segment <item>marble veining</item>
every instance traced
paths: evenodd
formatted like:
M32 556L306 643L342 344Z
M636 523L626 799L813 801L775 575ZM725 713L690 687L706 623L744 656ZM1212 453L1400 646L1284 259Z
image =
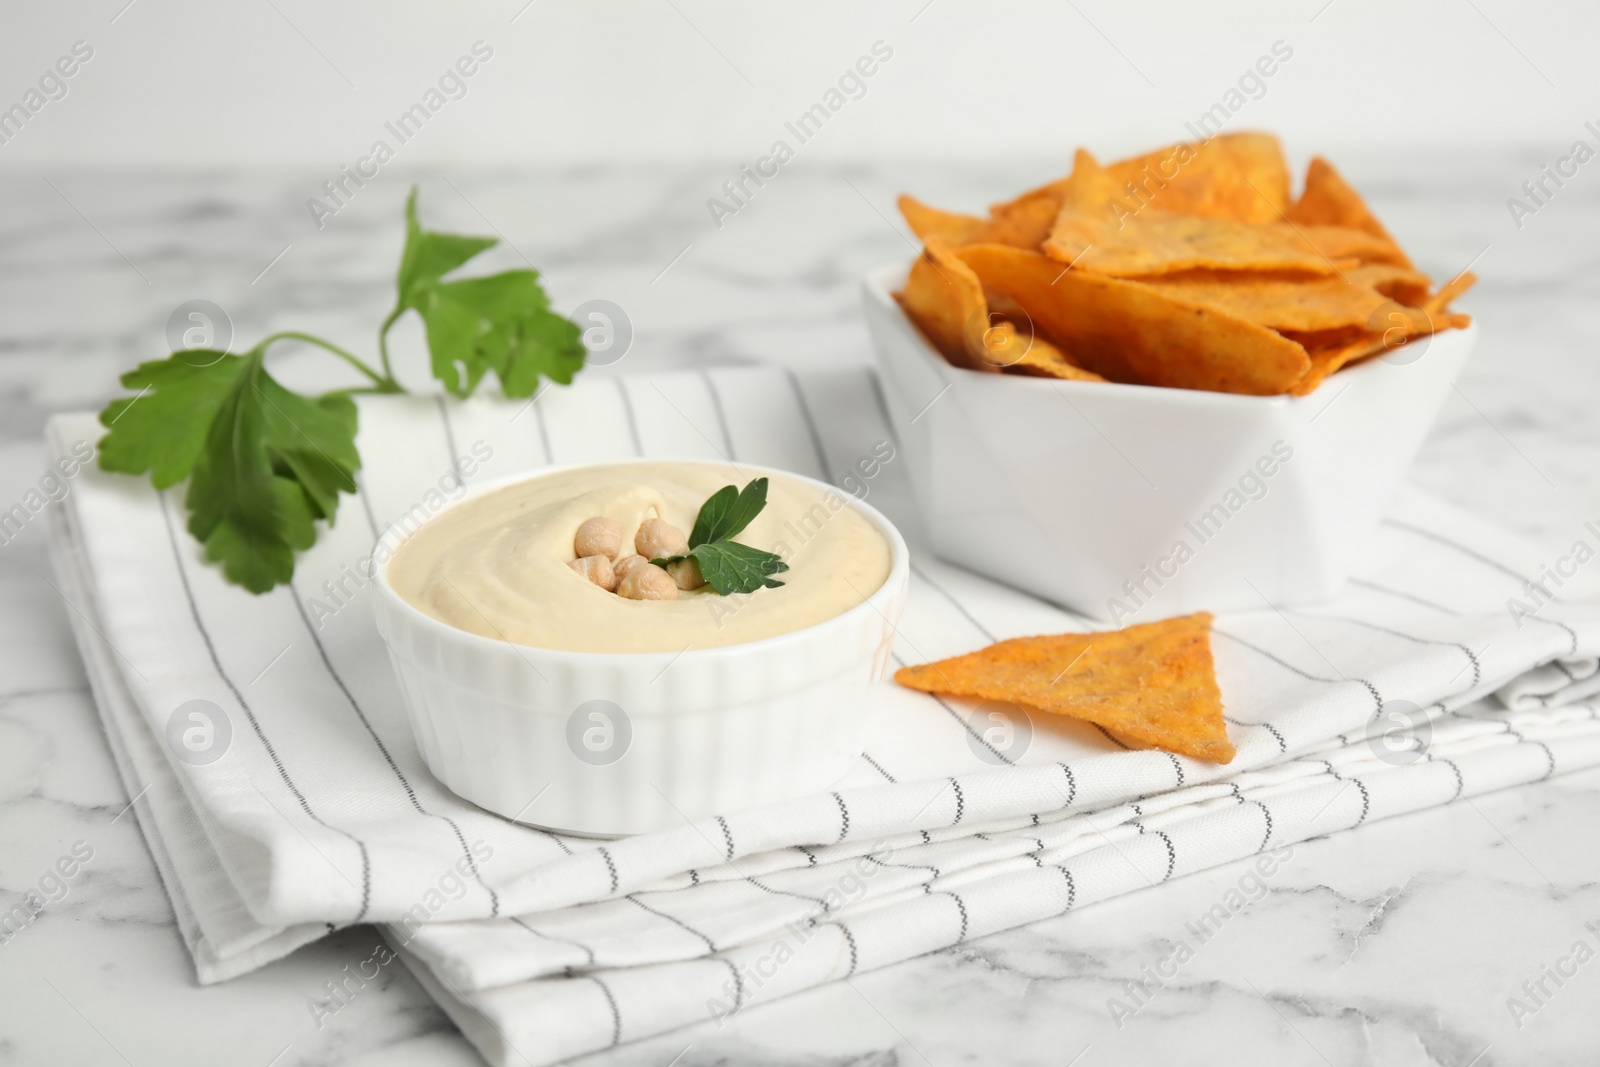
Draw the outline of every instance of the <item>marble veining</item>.
M1600 958L1574 962L1577 943L1599 948L1600 874L1600 772L1587 772L1297 845L1272 876L1244 889L1242 865L1219 868L739 1014L590 1058L604 1065L1131 1064L1576 1064L1593 1062L1600 1043ZM393 964L334 1015L319 1019L308 1005L340 969L370 956L377 934L364 926L343 931L251 976L200 990L96 718L35 522L0 554L0 906L16 904L80 841L94 853L0 949L0 1063L473 1064L476 1056L403 968ZM121 370L161 354L166 316L179 302L203 296L229 310L238 347L274 328L307 328L365 352L390 299L406 175L385 178L318 232L302 207L319 179L309 174L60 174L0 175L0 503L15 502L44 468L39 432L48 413L103 404ZM633 349L598 375L714 362L855 363L871 358L855 287L865 269L912 252L892 213L893 194L908 188L931 202L971 210L1050 176L1061 167L1040 160L950 164L914 160L796 168L718 230L703 209L725 166L593 167L530 173L421 174L423 215L438 227L502 234L501 265L537 264L559 308L602 296L624 307L636 328ZM1600 187L1576 186L1517 231L1502 204L1536 159L1423 151L1342 162L1427 270L1446 275L1473 261L1484 282L1461 304L1483 323L1482 344L1413 471L1420 484L1539 540L1557 556L1600 511L1596 281ZM402 377L425 381L416 334L398 344ZM288 348L274 361L292 383L300 356ZM1557 985L1549 969L1577 968Z

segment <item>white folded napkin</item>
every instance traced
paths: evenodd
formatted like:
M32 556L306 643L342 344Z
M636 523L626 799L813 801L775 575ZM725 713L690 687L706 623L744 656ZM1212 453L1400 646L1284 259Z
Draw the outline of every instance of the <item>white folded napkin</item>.
M454 797L428 774L410 734L359 568L380 532L403 515L434 512L469 483L548 465L649 455L764 464L827 479L869 499L902 527L914 547L913 595L897 643L896 664L955 655L1006 637L1094 628L1087 620L919 552L903 457L872 465L892 439L875 379L866 370L797 375L769 367L600 379L548 390L535 402L362 398L360 492L300 560L293 585L258 598L225 584L183 528L180 492L86 468L53 516L52 552L111 744L203 983L240 975L342 925L375 921L491 1063L543 1064L664 1031L1254 853L1256 877L1270 880L1287 845L1365 822L1600 763L1600 724L1585 700L1600 689L1600 607L1548 583L1549 597L1524 585L1546 562L1519 540L1411 489L1402 494L1344 595L1330 605L1229 615L1218 620L1212 645L1237 758L1227 768L1120 745L1083 723L990 719L987 710L882 684L871 699L872 733L860 765L828 794L613 842L569 838L515 824ZM48 440L61 454L102 432L88 415L53 419Z

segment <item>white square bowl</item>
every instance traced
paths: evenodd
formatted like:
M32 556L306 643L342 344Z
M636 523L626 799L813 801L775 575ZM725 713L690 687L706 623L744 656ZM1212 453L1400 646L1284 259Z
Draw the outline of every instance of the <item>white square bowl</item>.
M877 351L889 412L900 440L930 546L943 559L1119 625L1199 610L1216 611L1314 603L1336 595L1384 512L1469 355L1477 328L1445 332L1333 375L1312 395L1259 397L1122 384L1057 380L967 371L947 364L903 312L891 294L905 284L904 264L874 270L863 282L866 320Z

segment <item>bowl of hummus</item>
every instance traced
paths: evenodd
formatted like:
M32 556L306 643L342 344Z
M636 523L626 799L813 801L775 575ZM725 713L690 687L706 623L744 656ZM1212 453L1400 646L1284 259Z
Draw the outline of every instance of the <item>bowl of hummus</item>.
M563 832L597 836L630 835L824 790L847 772L863 750L871 683L884 677L908 586L909 556L901 535L877 510L824 482L750 465L677 460L643 460L550 469L483 487L411 530L392 533L380 551L376 620L397 674L419 749L434 774L456 794L510 819Z

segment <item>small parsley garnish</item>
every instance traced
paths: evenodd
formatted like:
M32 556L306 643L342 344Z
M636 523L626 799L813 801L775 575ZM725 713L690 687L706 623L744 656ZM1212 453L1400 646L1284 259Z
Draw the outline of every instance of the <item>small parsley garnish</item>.
M316 539L316 520L333 521L341 493L354 494L360 458L355 445L358 415L352 394L407 392L394 377L387 348L388 330L408 311L415 310L423 320L433 373L453 396L469 396L488 371L494 372L506 397L531 397L543 376L566 385L583 366L586 355L577 325L553 311L533 269L446 281L445 276L500 242L496 239L437 233L419 227L414 188L406 206L406 241L396 281L396 303L377 334L381 370L325 339L296 331L273 332L242 355L192 348L137 366L120 380L138 395L113 400L99 415L108 432L99 444L101 469L137 475L147 472L158 490L189 480L184 500L190 533L205 545L208 558L221 564L226 580L260 594L292 579L296 555ZM317 345L356 367L372 384L307 398L284 387L265 370L266 348L284 339Z
M776 553L764 551L733 541L765 507L768 479L763 477L750 481L741 492L733 485L727 485L712 495L700 509L688 540L689 552L683 555L654 559L652 563L663 566L691 558L695 560L706 583L718 594L751 593L763 587L776 588L784 584L768 576L790 569Z

